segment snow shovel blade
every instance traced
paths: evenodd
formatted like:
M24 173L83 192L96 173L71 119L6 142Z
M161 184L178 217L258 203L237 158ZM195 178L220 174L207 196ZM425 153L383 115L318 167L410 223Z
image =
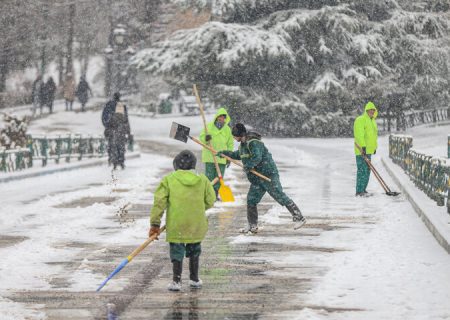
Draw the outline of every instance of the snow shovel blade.
M223 202L234 202L235 200L232 192L230 188L230 187L225 185L223 179L220 179L220 183L219 194L222 201Z
M400 192L390 191L389 191L385 193L389 196L396 196L400 195Z
M185 143L187 143L190 131L190 128L182 125L175 122L173 122L171 128L170 132L169 137L181 141Z

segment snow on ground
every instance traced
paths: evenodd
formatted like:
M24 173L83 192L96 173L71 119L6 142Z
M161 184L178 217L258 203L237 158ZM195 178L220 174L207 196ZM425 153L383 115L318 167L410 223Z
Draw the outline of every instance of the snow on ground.
M364 310L352 313L332 313L334 319L450 319L450 256L439 246L403 196L392 198L383 194L381 188L372 177L368 189L375 194L369 198L354 198L354 189L356 167L351 139L268 139L264 139L280 168L281 180L285 190L297 203L311 224L325 218L335 222L342 228L322 233L320 237L307 234L294 240L282 236L272 237L245 237L241 235L229 239L234 243L261 241L289 244L293 241L298 244L337 249L335 253L319 252L309 253L292 251L275 256L258 257L273 264L300 266L312 261L324 268L324 276L315 280L313 290L298 299L306 299L308 305L326 305L332 307ZM138 244L148 228L148 220L141 220L127 227L119 228L113 221L116 210L125 203L120 199L109 204L96 203L86 208L77 207L65 209L66 215L61 217L58 207L84 197L109 197L118 195L111 190L121 188L131 190L127 196L147 202L153 201L148 186L158 184L160 170L172 167L171 159L155 154L145 154L141 159L130 161L126 171L118 172L120 184L114 188L109 171L102 167L71 171L44 177L12 182L0 186L0 192L4 195L0 217L0 234L26 236L27 240L13 246L0 248L0 295L5 295L8 291L52 288L47 279L59 272L58 267L45 262L70 260L79 249L60 247L54 244L72 241L94 240L106 246L113 243ZM30 132L77 132L101 134L100 112L88 112L73 115L62 112L37 121L30 126ZM153 140L168 144L182 144L167 137L173 120L190 127L193 135L197 135L202 127L198 116L169 118L130 118L131 126L137 140ZM91 273L82 263L71 279L70 289L79 290L102 280L102 276ZM436 146L441 139L422 126L411 133L422 146ZM293 319L330 319L330 315L323 309L308 308L288 316ZM280 206L274 204L266 215L260 217L262 224L281 224L283 213ZM389 185L393 185L380 163L379 156L374 156L374 163ZM117 232L103 233L94 227L99 225L114 228ZM0 301L0 309L8 308L13 303L3 298ZM119 289L125 284L114 280L109 289ZM357 226L344 223L342 219L361 221ZM186 149L200 150L193 142L188 142ZM24 316L28 311L14 304L19 313ZM239 203L245 202L245 195L237 195ZM385 136L379 148L387 149ZM446 146L446 135L442 134L442 146ZM228 179L237 177L232 173Z
M448 154L448 136L450 133L450 122L445 122L436 124L422 125L408 130L407 134L413 136L413 148L428 155L436 156L440 157L447 158Z

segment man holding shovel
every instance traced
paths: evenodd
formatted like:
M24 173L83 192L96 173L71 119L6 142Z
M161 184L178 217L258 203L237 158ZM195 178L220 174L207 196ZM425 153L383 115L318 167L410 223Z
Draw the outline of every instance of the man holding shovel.
M261 140L261 135L255 132L248 132L243 124L237 123L232 130L232 135L240 144L238 151L219 151L216 155L219 157L223 155L227 156L233 159L241 160L248 179L251 184L247 197L247 214L248 226L240 230L243 233L253 234L258 232L258 216L257 205L267 191L280 205L285 206L291 214L295 223L294 229L298 229L304 225L306 221L297 205L284 192L280 182L278 170L276 165L272 158L271 154ZM266 181L251 173L250 173L251 168L270 178L271 181Z
M206 129L202 130L199 138L202 143L209 145L216 150L221 150L232 151L234 146L233 139L231 132L231 128L229 126L230 118L225 108L220 108L214 117L214 120L207 124ZM212 152L206 149L202 149L202 160L205 164L205 174L211 182L212 181L219 176L218 175L215 165ZM224 176L227 160L222 158L217 158L217 160L222 176ZM219 180L214 186L215 193L217 198L220 185Z
M377 125L375 120L377 116L377 109L373 102L369 101L365 106L365 110L363 114L355 119L354 124L354 139L355 145L354 149L356 157L357 171L356 192L355 196L366 197L369 195L366 189L369 181L370 173L370 168L364 159L364 155L370 162L371 155L376 153L378 133Z

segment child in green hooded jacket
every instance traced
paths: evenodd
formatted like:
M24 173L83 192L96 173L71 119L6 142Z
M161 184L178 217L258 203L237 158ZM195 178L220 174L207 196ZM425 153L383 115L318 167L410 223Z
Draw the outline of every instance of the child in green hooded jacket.
M213 206L216 198L214 190L208 178L204 174L197 175L194 171L196 164L196 157L191 151L184 150L174 158L173 164L175 171L163 178L154 195L154 204L151 211L149 237L155 234L159 234L162 215L166 212L166 240L170 246L170 258L173 265L173 282L169 284L168 290L180 292L183 257L189 258L190 284L191 288L200 288L203 282L198 278L199 264L199 257L201 253L201 242L204 238L208 229L208 223L205 211Z

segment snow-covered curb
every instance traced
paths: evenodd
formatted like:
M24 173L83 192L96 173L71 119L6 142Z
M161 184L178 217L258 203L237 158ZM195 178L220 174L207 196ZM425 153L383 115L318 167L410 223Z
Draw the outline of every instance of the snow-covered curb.
M107 164L108 160L106 156L101 158L98 158L73 162L65 164L54 165L46 167L34 168L22 171L9 173L0 175L0 183L3 183L11 181L18 180L40 176L49 174L83 168ZM141 156L140 151L136 151L132 152L126 152L126 159L138 158Z
M416 188L414 184L404 172L402 168L393 163L390 159L382 156L381 160L388 173L389 173L394 181L411 204L421 219L441 246L450 254L450 214L447 213L446 206L437 206L435 202L426 196L426 194Z

